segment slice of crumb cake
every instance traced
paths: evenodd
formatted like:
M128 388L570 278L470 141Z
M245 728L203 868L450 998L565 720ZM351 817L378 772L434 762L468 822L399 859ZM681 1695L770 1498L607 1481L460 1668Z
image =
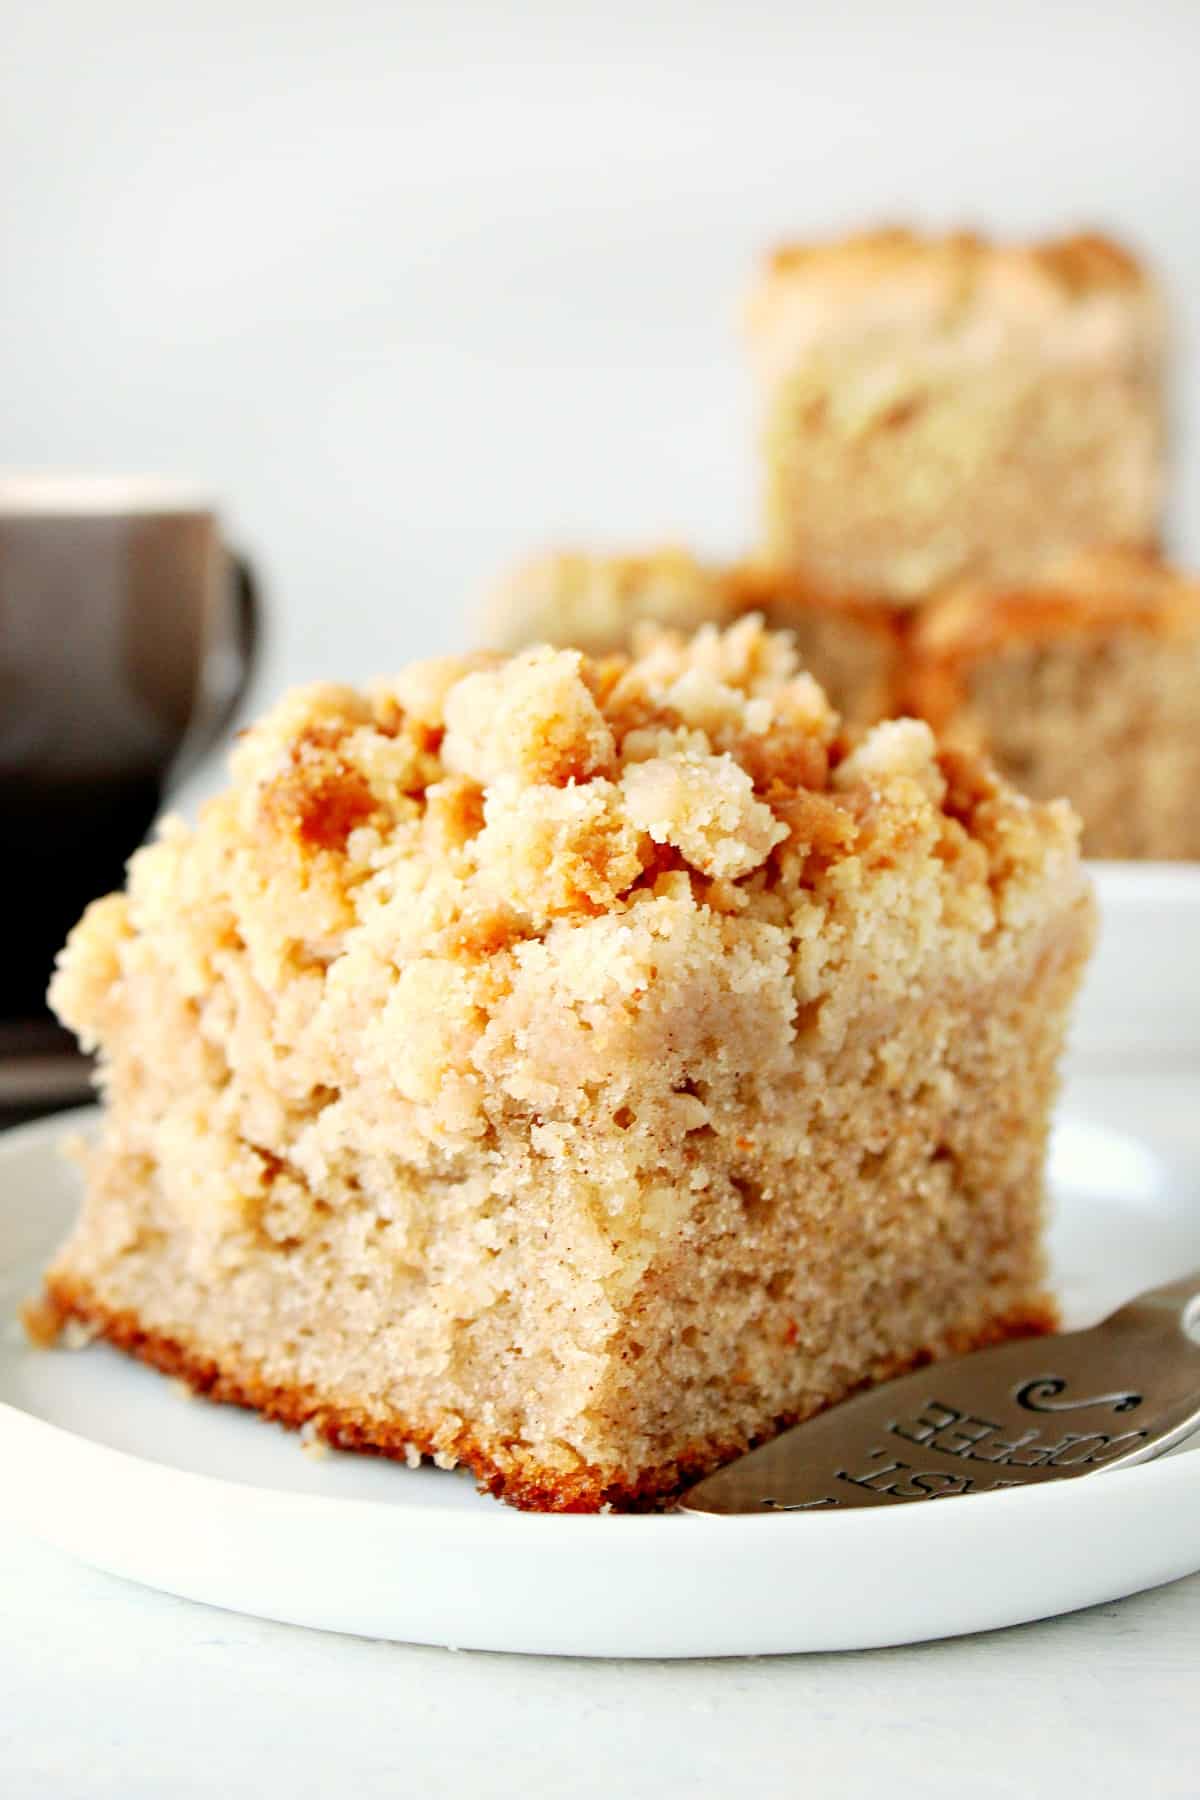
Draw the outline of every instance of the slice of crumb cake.
M911 635L893 705L920 712L946 739L984 750L1007 776L1038 800L1065 793L1081 817L1085 854L1105 858L1200 859L1200 581L1151 555L1101 550L1070 559L1036 584L1004 589L955 588L925 609Z
M748 341L764 417L764 555L822 585L913 605L949 581L1022 582L1069 554L1095 545L1155 543L1161 526L1165 468L1166 318L1161 286L1127 249L1092 233L1027 244L991 242L967 231L940 236L893 228L831 241L785 245L762 265L748 304Z
M176 822L132 861L128 891L95 903L70 939L52 989L59 1015L100 1051L105 1107L80 1223L46 1276L50 1305L218 1398L240 1401L348 1447L467 1463L491 1491L532 1509L645 1505L787 1423L922 1359L1050 1326L1041 1247L1043 1153L1064 1025L1093 929L1070 811L1026 802L969 757L939 753L925 724L885 723L851 752L788 640L748 620L596 663L571 650L421 665L368 694L322 686L290 696L238 746L231 785L191 830Z

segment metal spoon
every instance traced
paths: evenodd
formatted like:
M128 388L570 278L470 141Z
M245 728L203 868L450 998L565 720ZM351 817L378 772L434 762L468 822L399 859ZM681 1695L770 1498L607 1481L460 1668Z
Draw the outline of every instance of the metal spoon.
M991 1491L1125 1467L1160 1455L1200 1427L1200 1272L1141 1295L1089 1330L1007 1344L939 1363L850 1399L747 1453L689 1489L679 1504L682 1511L707 1514L739 1514L874 1506Z

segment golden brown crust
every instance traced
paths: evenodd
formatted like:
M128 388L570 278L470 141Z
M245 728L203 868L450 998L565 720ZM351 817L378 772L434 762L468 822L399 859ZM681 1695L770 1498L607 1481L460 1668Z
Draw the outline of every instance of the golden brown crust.
M307 851L343 851L350 833L373 816L378 807L367 780L338 749L340 734L325 727L305 732L289 750L288 765L263 792L261 804L264 819L282 834L291 834Z
M1162 639L1195 640L1200 634L1200 581L1173 569L1155 553L1110 548L1078 556L1041 581L1018 588L989 588L966 583L949 590L914 615L904 646L891 707L923 717L936 729L943 729L966 700L971 667L1018 647L1037 649L1074 640L1098 640L1126 631Z
M378 1416L323 1402L314 1392L269 1382L251 1368L235 1369L165 1333L145 1329L132 1312L110 1310L81 1282L56 1275L47 1278L44 1296L28 1304L23 1316L34 1342L45 1348L69 1320L76 1319L116 1347L168 1375L183 1380L198 1396L252 1410L293 1430L308 1427L333 1448L400 1461L411 1461L412 1450L435 1456L443 1443L436 1422ZM475 1475L480 1490L526 1511L570 1513L653 1510L728 1460L796 1424L805 1414L782 1413L753 1438L694 1443L660 1467L619 1473L588 1466L569 1475L520 1464L510 1444L486 1441L466 1431L455 1442L456 1457ZM890 1379L949 1355L961 1355L1007 1341L1049 1334L1059 1329L1058 1313L1049 1299L990 1321L976 1330L950 1331L942 1344L890 1362L853 1391Z
M1037 581L1009 587L964 581L930 595L924 607L899 606L880 596L826 591L807 582L800 574L759 563L738 564L724 572L733 616L750 611L761 612L772 625L783 629L803 618L823 614L847 620L910 660L984 657L1017 643L1043 644L1077 636L1101 636L1124 626L1160 637L1190 637L1200 631L1200 579L1173 567L1156 548L1131 546L1108 546L1071 557Z
M919 232L907 227L884 227L824 241L785 243L767 254L767 279L830 274L876 279L931 267L949 269L968 281L987 270L1039 275L1049 279L1071 299L1090 290L1146 286L1150 279L1144 267L1129 249L1097 231L1084 231L1028 245L1001 244L975 231L961 230L938 235Z
M72 1315L73 1309L69 1303L65 1305L57 1298L55 1289L48 1282L41 1293L26 1300L18 1309L19 1320L31 1344L37 1348L49 1348L57 1342L67 1321Z
M1076 556L1035 583L1014 587L956 586L931 602L914 623L912 644L915 654L977 656L993 654L1015 641L1044 643L1069 636L1101 635L1126 626L1163 636L1190 635L1200 629L1200 581L1172 568L1157 553L1147 550L1110 548Z
M820 616L840 617L888 648L891 679L879 692L880 716L915 715L942 730L965 702L970 668L1015 647L1042 648L1072 640L1103 639L1124 631L1161 639L1193 641L1200 635L1200 579L1171 567L1158 551L1133 547L1108 547L1074 556L1038 581L1013 588L964 582L946 589L919 608L897 606L873 597L825 593L795 575L759 563L729 569L725 578L741 609L761 611L778 628Z

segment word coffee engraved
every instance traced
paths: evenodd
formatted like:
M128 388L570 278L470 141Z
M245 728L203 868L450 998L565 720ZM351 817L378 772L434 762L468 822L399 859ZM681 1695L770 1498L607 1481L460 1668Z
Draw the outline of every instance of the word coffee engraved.
M1068 1432L1059 1437L1045 1438L1036 1425L1014 1435L997 1421L978 1417L932 1399L915 1418L889 1421L887 1431L907 1441L963 1460L1020 1468L1096 1466L1129 1453L1148 1435L1144 1430L1119 1434Z
M1036 1425L1016 1434L995 1421L964 1412L945 1403L930 1399L916 1417L889 1421L885 1428L890 1435L944 1456L1015 1472L1007 1478L999 1473L989 1479L977 1472L924 1468L877 1444L864 1454L870 1466L856 1473L844 1467L835 1470L832 1480L897 1500L916 1500L983 1492L1022 1485L1018 1470L1094 1468L1128 1454L1149 1435L1143 1429L1119 1434L1069 1432L1045 1438ZM841 1505L835 1493L791 1504L763 1496L758 1503L765 1509L781 1511L816 1510ZM1128 1396L1102 1396L1107 1402L1126 1400ZM1132 1406L1114 1405L1113 1411L1132 1410Z
M716 1513L834 1511L1002 1490L1129 1467L1189 1440L1200 1428L1200 1269L1130 1303L1089 1331L936 1364L846 1402L846 1407L795 1427L701 1482L683 1498L684 1510ZM1138 1389L1116 1385L1136 1376Z
M1136 1392L1113 1392L1081 1399L1067 1400L1056 1398L1065 1392L1068 1384L1065 1380L1055 1377L1045 1377L1028 1382L1016 1390L1014 1397L1020 1405L1028 1410L1043 1413L1079 1410L1091 1407L1108 1406L1115 1414L1136 1410L1142 1403L1143 1396Z

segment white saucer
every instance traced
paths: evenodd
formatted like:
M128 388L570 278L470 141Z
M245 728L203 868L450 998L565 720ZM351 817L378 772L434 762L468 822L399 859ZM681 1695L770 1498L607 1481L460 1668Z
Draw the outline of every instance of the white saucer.
M1075 1066L1110 1066L1136 1059L1171 1061L1183 1057L1200 1058L1200 863L1095 862L1089 865L1099 900L1101 926L1097 945L1086 974L1071 1035Z
M1162 1583L1200 1567L1200 1455L1192 1448L1132 1470L925 1506L741 1519L685 1517L551 1517L520 1514L476 1494L468 1477L344 1456L305 1454L296 1437L237 1410L184 1399L169 1382L100 1345L79 1352L30 1350L14 1318L77 1204L76 1175L56 1154L56 1142L86 1114L12 1131L0 1141L0 1518L106 1570L197 1600L278 1619L380 1638L511 1651L669 1657L868 1647L976 1631L1060 1613ZM1059 1287L1072 1324L1090 1322L1137 1290L1200 1265L1200 1213L1192 1181L1141 1143L1068 1118L1058 1132L1053 1159Z

